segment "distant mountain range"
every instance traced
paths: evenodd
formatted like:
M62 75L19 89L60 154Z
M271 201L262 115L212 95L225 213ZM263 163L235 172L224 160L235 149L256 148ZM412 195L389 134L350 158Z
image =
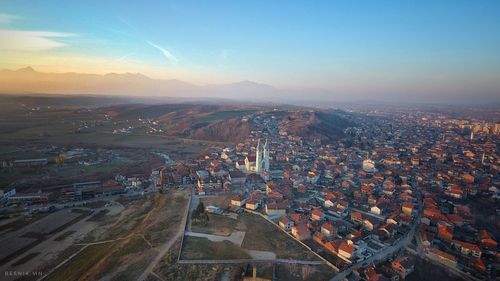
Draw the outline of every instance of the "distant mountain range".
M174 79L169 80L153 79L138 73L125 73L121 74L111 73L103 75L75 73L47 73L39 72L30 67L17 70L6 70L0 71L0 93L16 94L25 93L70 94L105 95L118 95L150 97L183 97L187 98L204 97L221 98L245 100L264 101L274 100L279 101L279 96L284 97L285 93L269 85L248 81L226 84L198 85Z
M472 85L466 83L462 85L455 85L456 90L442 89L442 93L437 92L430 86L422 85L409 91L403 88L399 90L393 89L386 92L381 92L375 87L372 93L364 93L331 91L319 88L285 89L278 89L272 86L251 81L243 81L225 84L200 85L173 79L167 80L151 78L139 73L111 73L103 75L76 73L47 73L39 72L30 67L16 70L0 70L0 94L71 94L121 96L134 97L144 100L160 102L177 98L197 101L210 99L219 102L226 100L262 103L270 103L302 105L323 107L336 106L343 103L352 104L364 104L383 103L406 104L411 103L426 104L485 104L489 106L498 106L500 102L497 89L480 92Z

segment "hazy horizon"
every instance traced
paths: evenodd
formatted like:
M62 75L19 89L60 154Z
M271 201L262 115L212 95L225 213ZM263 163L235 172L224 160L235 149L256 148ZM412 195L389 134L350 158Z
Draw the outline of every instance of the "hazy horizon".
M108 77L95 81L80 77L69 82L53 78L36 79L25 73L19 73L13 81L6 71L0 73L1 93L23 93L115 94L137 96L221 97L225 98L271 100L277 99L351 101L366 101L435 103L500 103L500 33L500 3L493 1L476 2L466 1L436 1L400 2L381 1L356 5L349 1L333 1L317 2L313 5L297 2L273 2L249 3L149 1L140 5L113 1L76 3L47 1L42 5L28 5L23 1L4 2L0 6L0 69L16 70L30 66L40 73L79 73L103 75L110 73L139 73L152 79L147 84L141 75L132 76L138 83L119 83ZM176 86L163 80L177 80ZM240 83L249 80L256 83Z
M497 280L500 233L500 35L500 0L378 1L341 0L295 1L108 0L66 1L5 0L0 2L0 275L4 281L31 280L225 280L321 281L356 280Z
M408 97L402 96L380 98L376 96L355 96L332 92L325 89L315 88L282 89L255 81L243 80L225 84L200 84L174 79L155 79L140 73L110 73L102 74L67 72L43 73L30 66L16 70L0 69L0 94L47 95L59 95L106 96L128 97L145 102L162 102L170 99L226 101L264 103L269 102L280 104L330 106L343 103L350 104L358 103L375 104L385 104L464 105L468 104L479 105L500 106L500 99L498 95L494 95L490 98L478 99L474 96L465 96L461 98L450 99L440 96L434 96L428 92L421 96Z

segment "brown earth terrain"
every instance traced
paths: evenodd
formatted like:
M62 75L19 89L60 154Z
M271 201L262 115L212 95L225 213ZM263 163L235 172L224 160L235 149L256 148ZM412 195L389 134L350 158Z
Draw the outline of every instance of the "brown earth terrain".
M172 191L165 194L158 193L141 201L131 202L126 205L126 214L102 234L97 228L82 245L90 245L81 252L50 275L47 280L93 280L103 278L114 280L136 280L155 256L157 247L170 240L177 231L181 221L182 209L187 206L188 191ZM108 218L102 218L104 222Z

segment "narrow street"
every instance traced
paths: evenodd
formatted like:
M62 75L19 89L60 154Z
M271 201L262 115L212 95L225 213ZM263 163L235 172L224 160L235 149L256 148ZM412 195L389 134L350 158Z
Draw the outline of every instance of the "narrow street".
M409 244L414 236L418 225L420 221L423 210L423 206L421 193L417 191L419 200L419 207L417 215L413 221L411 229L406 235L406 236L399 241L394 245L388 247L384 249L380 252L363 261L350 265L348 268L340 272L332 278L331 277L330 281L340 281L350 274L354 269L358 267L362 264L369 264L373 262L382 260L387 258Z

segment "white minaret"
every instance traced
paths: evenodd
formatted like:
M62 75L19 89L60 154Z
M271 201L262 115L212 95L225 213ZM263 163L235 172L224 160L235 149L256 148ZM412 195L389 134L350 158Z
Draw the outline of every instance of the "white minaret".
M474 133L475 132L471 131L470 140L472 141L474 137Z
M270 161L268 140L266 138L265 144L263 150L264 166L263 164L264 168L265 171L269 171Z
M484 166L485 160L485 153L483 150L482 159L482 163Z
M256 164L255 162L256 168L256 172L259 174L261 171L262 167L261 165L262 157L260 149L260 138L259 138L256 149Z

